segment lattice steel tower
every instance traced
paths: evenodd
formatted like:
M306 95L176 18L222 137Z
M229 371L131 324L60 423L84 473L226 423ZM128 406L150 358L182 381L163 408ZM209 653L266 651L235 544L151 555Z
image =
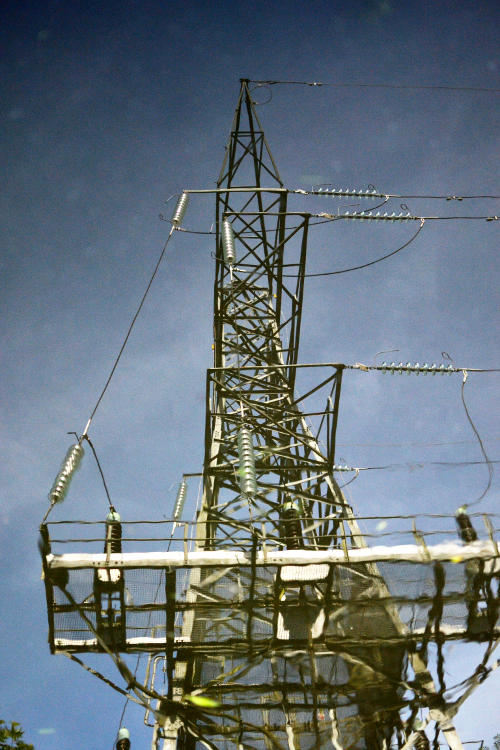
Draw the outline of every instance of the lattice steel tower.
M51 645L54 652L108 651L114 657L130 651L149 652L150 658L143 686L124 669L122 673L146 706L154 728L153 747L188 750L211 748L382 750L391 747L426 747L427 739L414 720L423 708L452 749L463 747L451 721L453 714L427 665L428 643L445 641L443 608L449 595L453 607L454 637L482 640L496 633L496 615L487 588L496 574L497 552L492 539L469 554L477 568L452 565L453 544L444 553L416 544L401 557L367 547L352 510L334 478L336 431L343 365L300 365L298 361L309 214L287 211L288 191L283 185L253 105L248 82L243 79L225 157L215 192L216 202L216 266L214 292L214 366L208 371L203 496L194 531L172 551L133 553L110 541L116 518L108 518L104 554L57 555L52 553L47 526L42 527ZM432 594L422 598L422 590L405 595L409 565L432 571ZM485 600L490 619L472 623L479 600ZM189 192L185 191L173 224L178 228ZM155 677L161 668L167 676L164 692ZM317 398L323 398L326 408L318 413ZM473 603L466 596L472 589L477 593Z
M214 295L214 368L208 372L203 504L198 520L198 545L205 549L250 549L253 557L269 545L302 551L306 563L311 552L341 545L351 548L366 546L357 523L333 476L336 425L343 367L333 367L310 391L328 387L327 406L320 423L320 436L313 435L307 421L307 401L295 393L309 218L308 214L287 213L287 195L257 116L247 83L243 81L216 193L217 250ZM175 672L178 691L200 689L210 684L226 710L223 718L205 726L202 734L215 737L216 746L311 748L318 746L384 748L401 725L398 712L402 705L400 681L406 652L396 638L405 631L395 612L387 604L387 588L374 565L333 567L323 564L274 566L192 573L190 596L199 611L185 625L186 640L204 643L202 651L179 659ZM327 644L337 636L348 639L340 650Z

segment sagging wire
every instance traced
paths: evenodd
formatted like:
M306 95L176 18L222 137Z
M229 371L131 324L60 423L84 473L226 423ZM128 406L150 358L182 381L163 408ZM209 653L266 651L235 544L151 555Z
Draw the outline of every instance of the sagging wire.
M85 439L90 446L97 464L103 484L108 502L110 509L114 510L110 495L105 478L97 453L93 444L88 435L82 435L82 440ZM70 434L74 434L78 438L77 433L67 433Z
M308 273L302 274L303 278L322 277L342 274L362 269L374 265L387 259L395 255L403 250L411 244L417 237L421 231L426 220L422 218L418 229L410 239L402 245L396 249L372 261L352 267L334 271L314 273ZM293 278L297 278L298 274L283 274L284 277Z
M465 399L465 386L468 376L468 371L463 369L463 376L461 390L461 398L467 419L478 441L480 449L488 468L488 481L486 486L479 498L471 503L467 503L465 507L469 507L480 503L486 495L491 487L493 475L493 463L497 463L497 461L491 461L486 452L483 442L475 425L470 415Z
M268 90L268 99L262 102L256 102L252 97L252 104L255 106L262 106L267 104L271 102L273 97L272 91L270 87L265 84L261 85L257 85L253 88L249 88L250 93L251 92L259 88L267 88Z
M376 353L373 358L374 366L377 366L377 357L383 354L399 352L400 350L396 348L394 349L386 350L382 350Z
M349 480L342 485L339 485L339 490L342 490L353 482L358 478L360 473L360 469L355 467L354 472L355 470L355 475Z

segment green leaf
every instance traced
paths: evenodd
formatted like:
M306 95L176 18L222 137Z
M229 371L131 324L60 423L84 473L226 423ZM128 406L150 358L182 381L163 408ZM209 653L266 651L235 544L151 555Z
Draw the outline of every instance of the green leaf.
M0 750L34 750L33 745L25 743L22 739L23 734L24 734L18 722L11 722L10 727L6 724L4 720L0 719Z

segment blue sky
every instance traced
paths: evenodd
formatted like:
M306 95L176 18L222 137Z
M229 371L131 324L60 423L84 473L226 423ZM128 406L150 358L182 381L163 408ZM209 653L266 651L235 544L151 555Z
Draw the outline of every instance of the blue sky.
M4 462L0 519L2 575L2 715L20 721L38 750L59 750L79 743L91 750L112 747L123 700L62 657L50 657L46 641L45 601L36 543L37 527L47 507L46 495L69 443L66 431L82 432L169 230L158 214L171 215L170 196L183 188L213 187L221 163L241 78L374 84L443 85L500 89L496 2L247 2L109 2L5 2L0 12L2 120L2 430ZM286 187L308 189L314 181L406 194L498 195L498 92L276 86L255 93L266 134ZM200 471L203 451L205 369L211 364L212 237L176 233L121 363L93 423L91 435L102 462L113 499L125 519L169 516L181 473ZM395 360L441 363L443 350L461 367L498 367L498 222L464 221L428 222L414 243L390 260L356 273L307 281L300 361L373 362L377 351L396 348ZM480 460L481 455L460 403L460 377L423 380L358 373L346 376L339 425L339 451L350 465L402 464L449 460ZM438 469L365 472L350 488L349 497L360 515L453 510L479 496L488 480L485 466ZM310 233L308 271L329 271L365 262L396 248L410 237L411 227L336 223ZM497 375L471 375L465 389L469 408L491 458L498 458ZM102 518L107 505L89 452L58 518ZM500 727L495 717L496 674L474 694L457 723L464 739L490 739ZM419 215L498 215L498 200L453 201L407 200L410 210ZM192 229L209 230L214 217L211 199L193 199L184 224ZM129 709L137 747L149 741L139 710ZM295 204L318 212L348 206L311 199ZM478 510L494 512L498 507L497 481ZM188 510L193 508L197 487L190 486Z

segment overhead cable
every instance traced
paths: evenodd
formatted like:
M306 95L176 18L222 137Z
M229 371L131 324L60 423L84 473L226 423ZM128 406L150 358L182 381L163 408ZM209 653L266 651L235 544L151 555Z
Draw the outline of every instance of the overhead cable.
M227 211L226 216L256 217L263 216L270 216L274 217L285 216L292 216L324 219L328 221L348 220L394 222L420 221L425 220L429 221L468 220L498 221L500 217L497 215L448 215L444 216L434 215L420 215L409 212L396 214L395 211L391 214L361 210L349 212L350 211L339 212L335 214L324 212L314 213L302 211Z
M358 197L371 199L380 198L386 199L391 198L440 199L449 201L453 200L460 201L467 199L500 199L500 195L480 194L467 195L443 194L434 195L430 194L393 194L389 192L379 191L372 185L368 185L368 189L348 188L339 188L329 187L332 183L323 183L324 189L318 184L318 189L305 190L300 188L253 187L255 186L194 189L185 189L182 195L254 193L264 193L310 195L316 195L326 197ZM160 219L168 223L172 223L172 219L167 219L163 214L159 214ZM178 226L179 231L187 231Z
M461 440L459 441L424 442L410 442L388 443L336 443L336 447L346 447L350 448L357 447L382 448L421 447L432 447L458 445L466 445L475 444L476 441L468 440ZM490 440L498 442L499 438L491 438Z
M447 216L429 215L425 216L415 215L409 212L405 214L401 213L397 214L382 214L378 212L374 214L372 211L354 211L352 212L346 211L342 213L332 214L324 212L311 214L307 214L300 212L295 212L299 215L306 215L317 218L322 218L330 220L346 220L395 222L416 221L438 221L461 220L473 220L496 221L500 219L497 215L487 215L475 216L457 215ZM294 215L289 212L286 215Z
M349 197L372 198L372 199L379 198L414 199L437 199L449 201L453 200L458 201L473 199L500 199L500 195L449 195L401 194L394 194L382 192L372 189L352 189L332 188L323 190L320 188L317 190L289 189L288 194L311 195L316 195L324 197L338 197L342 198Z
M385 470L401 468L407 468L411 470L422 468L426 466L438 466L461 467L488 464L493 464L500 463L500 460L492 460L488 458L485 460L452 461L427 461L417 462L395 463L377 466L355 467L351 467L347 465L333 465L332 470L334 472L346 473L377 470ZM471 503L467 505L472 505L476 503ZM479 502L479 500L474 502Z
M467 371L464 370L461 391L461 397L467 419L478 441L480 449L488 468L488 479L486 487L480 496L476 501L467 504L467 506L475 505L481 502L491 487L493 475L493 468L492 464L497 462L489 459L478 431L470 415L465 399L465 385L468 375Z
M103 388L91 413L81 437L86 438L90 425L95 414L109 385L126 346L131 333L137 319L141 311L147 296L158 271L160 265L166 252L169 241L175 229L178 228L174 222L153 271L141 300L129 326L122 344Z
M98 468L103 484L106 495L110 509L114 508L113 506L110 495L105 478L97 453L93 444L86 433L83 437L88 443L90 446L97 464Z
M429 366L425 364L420 366L417 362L415 365L399 363L392 368L393 362L388 367L386 364L378 365L366 365L357 361L355 364L340 364L328 363L332 366L339 367L341 366L346 369L354 369L364 371L377 371L386 372L391 369L395 369L398 372L406 372L411 373L426 372L429 374L439 374L473 372L477 373L500 372L500 368L482 368L460 367L451 367L443 368L434 364Z
M425 221L422 219L419 227L412 237L405 243L394 250L376 259L363 264L334 271L313 273L307 273L303 274L302 278L322 277L327 276L338 275L362 269L374 265L395 255L403 250L411 244L417 237L423 228ZM292 278L296 278L298 274L283 274L284 277Z
M500 88L464 86L434 85L416 85L394 84L345 83L337 83L313 81L314 82L302 81L260 80L250 80L249 82L258 86L285 85L304 85L312 87L355 88L371 88L409 90L437 90L462 91L492 93L500 93Z
M274 189L262 189L258 192L280 192L307 196L311 195L344 198L364 198L379 199L383 200L369 211L361 210L334 214L323 212L318 213L300 212L238 212L238 215L249 216L264 214L275 216L295 216L315 218L320 220L310 222L312 226L339 220L347 220L395 222L430 220L434 221L445 220L484 220L489 222L499 220L497 215L466 216L462 215L454 216L420 216L409 213L389 214L374 213L377 209L383 207L390 199L436 199L461 201L467 199L500 199L500 195L416 195L395 194L378 191L370 187L366 190L336 188L321 190L285 189L278 191ZM215 235L216 231L212 229L208 231L197 230L176 226L177 230L186 234L207 235ZM222 191L218 188L209 190L185 190L183 194L218 193ZM256 192L249 188L228 188L226 192ZM163 214L159 214L160 220L171 223ZM295 228L287 225L286 230ZM240 233L241 237L246 233ZM231 211L228 215L233 215Z

